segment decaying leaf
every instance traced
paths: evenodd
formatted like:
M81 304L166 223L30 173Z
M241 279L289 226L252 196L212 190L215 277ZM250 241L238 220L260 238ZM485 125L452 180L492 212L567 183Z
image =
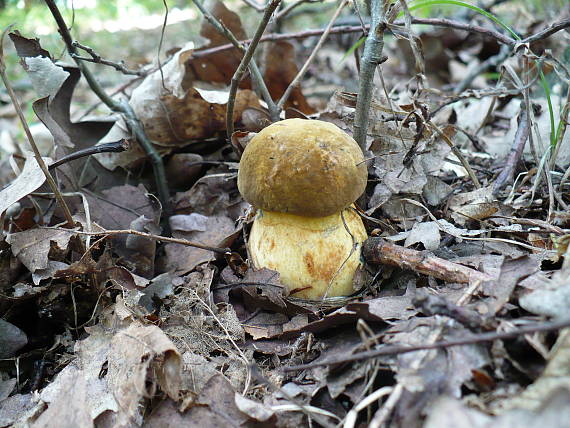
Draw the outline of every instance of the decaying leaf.
M269 44L265 51L265 69L264 78L268 85L268 89L273 99L278 101L297 74L299 70L296 64L294 48L292 44L286 41L277 41ZM292 107L300 111L305 114L311 114L315 112L313 108L307 102L299 86L293 89L284 107Z
M209 82L225 84L229 84L234 73L241 61L242 55L236 48L226 51L212 54L205 57L200 57L194 58L190 53L186 55L188 58L185 65L189 70L189 74L193 80L199 80ZM238 40L243 40L247 39L247 35L242 25L241 20L237 14L226 7L223 2L215 0L209 0L204 3L204 7L210 11L216 18L236 36ZM203 19L200 31L200 35L209 40L209 43L195 50L198 54L202 50L225 44L227 43L227 39L222 35L205 19ZM244 79L239 87L246 88L250 87L249 79Z
M74 231L46 229L32 229L25 231L12 234L7 237L7 241L11 244L13 254L32 272L39 270L48 268L50 251L58 253L66 252L70 240L74 235Z
M171 216L171 226L175 237L197 242L206 245L214 247L220 247L228 237L234 233L235 229L233 221L227 217L223 216L214 216L208 217L198 214ZM210 251L178 244L167 244L165 247L166 254L165 269L181 275L190 272L198 265L215 259L215 254Z
M139 183L137 187L129 185L118 186L102 191L100 195L91 194L87 196L91 213L91 219L101 227L108 230L127 229L133 229L143 232L158 234L160 230L158 224L161 213L160 208L156 201L150 197L143 185ZM111 238L114 245L114 251L124 258L132 272L150 279L154 274L154 258L156 247L156 242L143 237L134 237L126 235L118 235Z
M34 191L40 187L46 180L45 174L41 169L33 155L29 154L23 169L19 176L6 187L0 191L0 215L2 215L10 206ZM43 158L44 162L48 165L52 162L52 158Z
M162 73L157 71L146 77L142 84L134 90L130 100L131 106L143 124L147 135L158 145L168 147L176 147L187 144L191 140L210 137L216 133L225 130L225 116L228 93L227 89L204 82L186 82L184 62L183 60L185 51L181 49L163 68ZM234 113L234 120L238 119L246 108L255 107L259 109L260 105L257 97L251 90L240 90L237 95Z

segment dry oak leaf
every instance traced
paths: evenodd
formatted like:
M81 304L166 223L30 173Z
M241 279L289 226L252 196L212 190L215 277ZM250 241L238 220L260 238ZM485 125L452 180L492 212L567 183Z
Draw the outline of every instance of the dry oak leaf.
M51 249L61 252L66 251L70 240L74 235L75 231L71 230L37 229L31 229L26 231L15 233L8 235L6 239L9 244L11 244L12 252L32 273L39 270L48 268L49 262L49 254Z

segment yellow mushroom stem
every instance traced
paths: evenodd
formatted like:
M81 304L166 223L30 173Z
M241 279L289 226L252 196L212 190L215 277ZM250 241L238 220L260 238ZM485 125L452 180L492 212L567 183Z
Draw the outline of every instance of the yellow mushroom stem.
M361 219L353 209L349 208L325 217L307 217L284 213L259 210L252 227L248 244L251 258L256 268L268 268L279 272L282 284L286 286L291 296L315 300L325 297L344 296L354 293L353 280L355 272L361 264L361 246L368 236Z

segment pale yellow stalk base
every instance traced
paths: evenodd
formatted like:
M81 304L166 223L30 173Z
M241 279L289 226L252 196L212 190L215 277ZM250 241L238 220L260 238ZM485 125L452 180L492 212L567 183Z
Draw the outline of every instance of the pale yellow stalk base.
M251 258L256 268L268 268L279 272L282 284L286 286L291 296L315 300L325 297L345 296L354 293L353 280L355 272L361 264L361 246L367 236L362 220L353 209L346 209L341 212L325 217L307 217L277 212L259 211L252 226L248 244Z

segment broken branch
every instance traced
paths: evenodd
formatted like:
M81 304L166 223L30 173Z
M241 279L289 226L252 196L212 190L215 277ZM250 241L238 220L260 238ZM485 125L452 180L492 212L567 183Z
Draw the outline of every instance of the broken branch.
M409 270L449 282L468 284L474 281L488 281L492 279L489 275L462 265L434 256L424 252L402 247L377 237L372 237L365 241L363 247L363 255L368 262L376 264L385 264Z
M519 328L509 332L487 332L473 335L464 339L437 342L428 344L412 346L406 345L388 345L375 350L343 355L333 358L328 358L323 360L301 365L284 367L282 371L289 372L303 370L317 367L363 360L388 355L396 355L423 350L438 349L442 349L457 346L470 345L485 342L489 342L498 340L513 339L528 334L558 330L570 327L570 319L566 318L559 321L552 322L538 323L534 325Z

